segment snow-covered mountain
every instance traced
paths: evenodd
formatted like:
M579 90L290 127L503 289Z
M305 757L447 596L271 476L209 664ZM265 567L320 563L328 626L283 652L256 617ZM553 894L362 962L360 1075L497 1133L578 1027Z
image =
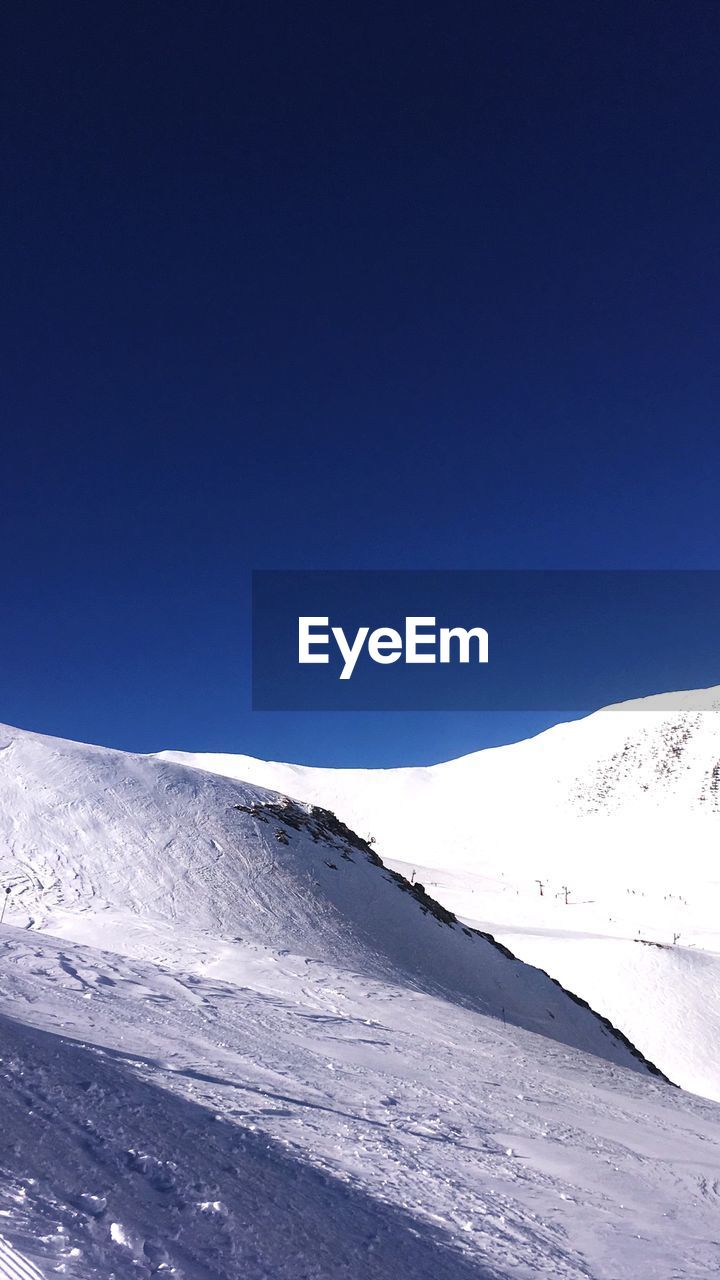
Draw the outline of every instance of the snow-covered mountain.
M604 1023L537 970L519 962L481 935L458 924L417 886L385 868L370 846L326 810L172 763L5 729L0 740L0 876L11 891L6 920L99 944L122 923L124 953L165 961L168 932L212 939L214 946L267 948L464 1001L479 1010L633 1069L639 1058ZM158 930L163 941L158 950L154 940Z
M162 1275L191 1280L387 1280L401 1274L445 1280L642 1280L701 1279L716 1268L720 1107L667 1085L621 1033L549 978L457 920L422 889L383 866L366 824L357 835L327 808L290 798L297 785L271 790L170 761L75 744L7 728L0 731L0 876L9 893L0 939L0 1274L103 1280ZM466 823L479 806L477 789L463 800ZM449 841L463 816L450 810Z
M679 1085L720 1100L720 689L666 695L612 707L520 743L484 751L430 768L379 770L328 770L262 762L248 757L163 753L163 757L265 785L331 808L358 831L376 836L378 852L395 868L418 877L439 900L461 918L502 938L519 956L542 967L608 1017Z

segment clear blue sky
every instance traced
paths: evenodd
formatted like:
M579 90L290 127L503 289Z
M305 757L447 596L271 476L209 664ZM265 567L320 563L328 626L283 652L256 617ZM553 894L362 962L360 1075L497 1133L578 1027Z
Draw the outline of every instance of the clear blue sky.
M717 567L720 370L720 7L715 0L392 3L92 3L69 4L10 2L2 19L4 165L2 331L0 719L29 728L139 750L173 747L227 750L325 763L396 763L440 759L542 727L552 716L259 714L249 711L248 605L251 568Z

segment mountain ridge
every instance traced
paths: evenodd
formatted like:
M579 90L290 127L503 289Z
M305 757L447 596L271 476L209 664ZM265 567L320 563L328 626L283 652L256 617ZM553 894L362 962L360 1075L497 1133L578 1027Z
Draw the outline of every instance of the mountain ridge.
M310 802L329 806L353 827L374 836L381 853L394 869L421 879L441 903L465 922L489 933L588 1001L668 1076L685 1087L720 1099L720 994L720 875L715 871L720 824L720 686L619 703L523 741L487 749L434 766L391 770L324 769L257 761L249 757L163 752L160 757L182 761L194 767L275 786ZM634 943L653 943L664 950L654 958ZM673 1036L676 1023L686 1028L683 1038Z
M6 1046L0 1065L0 1102L6 1119L0 1199L5 1256L36 1266L43 1277L68 1270L80 1280L168 1275L178 1280L331 1280L393 1280L410 1258L416 1275L524 1280L539 1273L563 1280L699 1279L714 1266L718 1186L707 1173L720 1146L720 1109L668 1085L626 1035L557 978L517 957L506 940L454 910L445 885L392 860L366 827L358 834L327 805L169 761L8 730L0 740L0 873L11 891L0 935L0 1009ZM442 815L450 836L483 812L471 789ZM318 1251L309 1244L317 1222Z

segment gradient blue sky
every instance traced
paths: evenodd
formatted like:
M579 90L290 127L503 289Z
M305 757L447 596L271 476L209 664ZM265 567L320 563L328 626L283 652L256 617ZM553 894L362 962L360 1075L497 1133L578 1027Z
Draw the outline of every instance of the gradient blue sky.
M249 710L248 607L251 568L717 568L720 374L720 106L720 8L715 0L565 0L379 4L134 2L114 6L10 2L1 20L4 167L2 331L0 719L29 728L139 750L168 747L238 751L317 763L405 763L443 758L544 727L553 716L254 714Z

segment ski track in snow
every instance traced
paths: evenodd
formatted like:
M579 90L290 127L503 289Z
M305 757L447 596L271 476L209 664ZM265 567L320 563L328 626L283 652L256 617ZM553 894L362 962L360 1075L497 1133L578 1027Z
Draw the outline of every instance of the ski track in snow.
M4 928L1 937L0 1008L14 1013L3 1025L3 1142L0 1211L6 1236L48 1275L72 1258L73 1276L153 1274L159 1260L177 1276L342 1276L332 1250L346 1249L348 1275L386 1275L418 1253L406 1275L624 1277L710 1275L716 1259L720 1110L643 1076L559 1046L545 1055L540 1037L490 1021L446 1001L333 972L296 973L298 960L277 956L278 982L261 990L165 969L54 938ZM294 1250L314 1258L298 1271ZM268 1254L266 1236L282 1251Z

